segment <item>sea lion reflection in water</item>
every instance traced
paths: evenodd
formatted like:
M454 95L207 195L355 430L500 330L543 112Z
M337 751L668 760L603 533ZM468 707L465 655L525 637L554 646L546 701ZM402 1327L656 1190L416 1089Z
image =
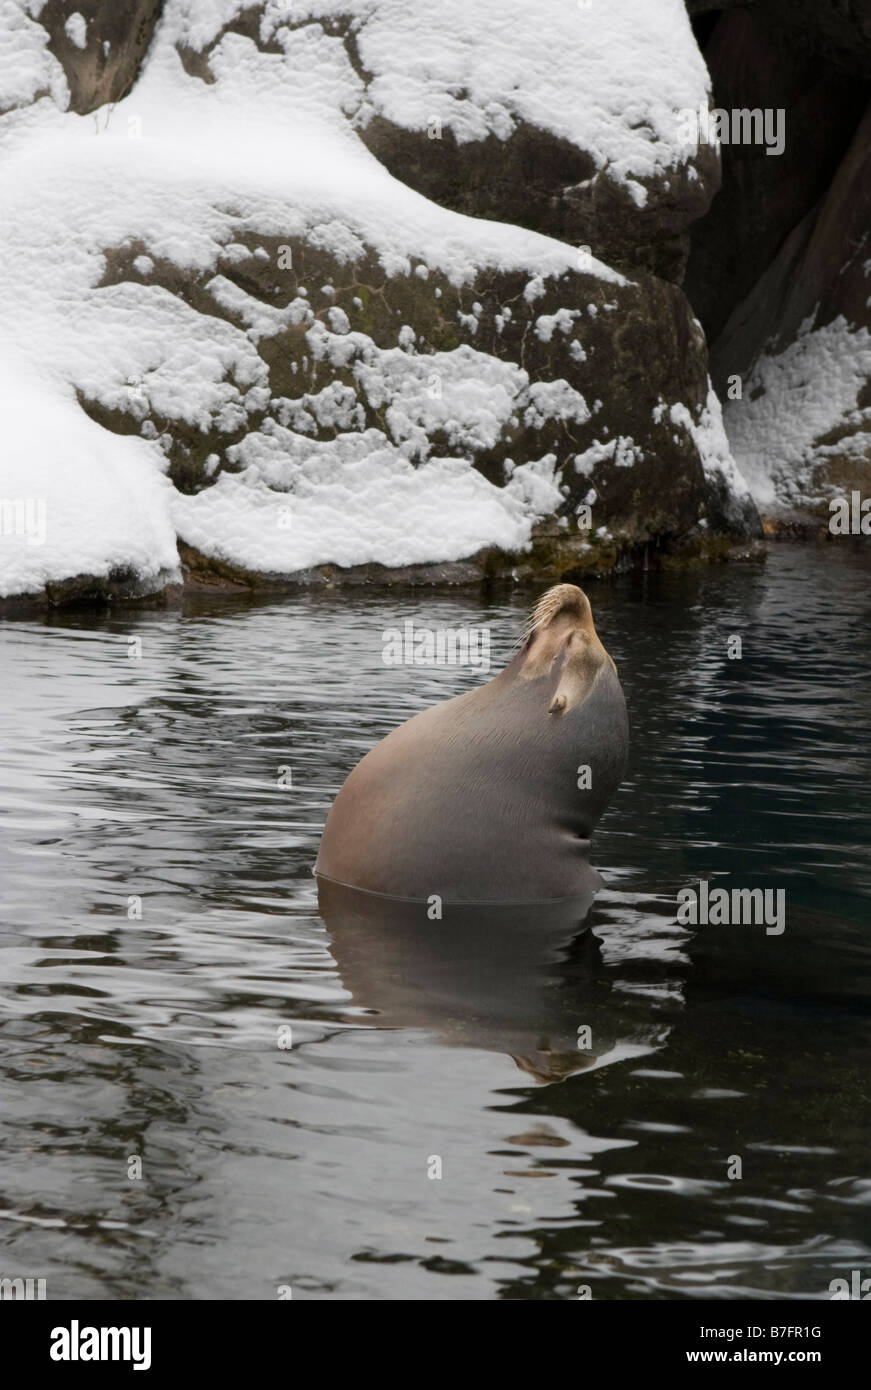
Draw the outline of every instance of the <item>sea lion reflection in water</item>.
M573 584L549 589L536 606L522 646L508 666L490 682L417 714L376 745L349 775L328 815L316 864L320 905L345 982L359 1004L378 1009L382 1026L429 1026L441 1039L509 1051L523 1068L541 1079L554 1079L596 1060L574 1049L580 1000L573 1000L570 1019L555 1019L555 972L583 922L601 879L589 862L590 836L624 771L628 743L628 714L615 666L597 637L587 596Z

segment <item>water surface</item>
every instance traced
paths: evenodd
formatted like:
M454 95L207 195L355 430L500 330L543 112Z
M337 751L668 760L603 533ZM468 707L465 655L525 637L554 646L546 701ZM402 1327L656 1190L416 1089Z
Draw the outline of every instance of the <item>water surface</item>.
M381 632L410 618L429 626L492 623L494 670L506 659L534 594L327 592L272 601L191 598L183 610L72 614L2 624L0 942L0 1274L45 1276L49 1298L270 1298L441 1299L575 1298L581 1286L604 1298L825 1298L832 1277L871 1267L868 1050L871 726L869 557L850 545L773 548L765 565L713 567L700 573L633 576L588 586L600 634L619 667L632 722L631 768L593 843L605 881L584 934L515 990L509 955L467 980L460 1019L422 988L413 1026L394 1026L390 974L380 953L327 937L311 872L325 815L348 770L377 739L405 717L482 680L480 671L383 666ZM782 937L752 926L682 928L675 923L677 889L702 877L725 886L785 888L788 915ZM593 1030L592 1053L570 1055L580 1025Z

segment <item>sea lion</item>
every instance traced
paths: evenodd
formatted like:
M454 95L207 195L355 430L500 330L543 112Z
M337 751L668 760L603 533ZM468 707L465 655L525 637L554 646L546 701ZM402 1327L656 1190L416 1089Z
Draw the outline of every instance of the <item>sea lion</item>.
M600 880L588 861L591 832L623 776L628 742L628 722L624 697L614 664L597 636L588 599L579 587L561 583L544 594L535 608L520 651L500 674L480 687L419 713L388 735L366 755L346 779L327 817L315 870L318 878L389 897L444 904L513 904L587 899Z

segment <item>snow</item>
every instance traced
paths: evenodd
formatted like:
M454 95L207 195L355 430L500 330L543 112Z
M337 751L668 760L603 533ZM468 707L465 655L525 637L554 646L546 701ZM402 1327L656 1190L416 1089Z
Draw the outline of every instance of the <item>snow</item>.
M591 476L597 467L604 462L612 462L619 467L631 467L635 464L643 461L642 449L636 445L630 436L618 436L604 443L597 440L583 452L575 455L574 466L577 472L585 476Z
M585 424L592 416L582 396L563 379L559 379L549 382L534 382L528 388L529 404L523 412L524 423L533 428L542 428L548 420L555 419Z
M556 330L566 335L573 331L574 322L580 315L580 311L562 308L552 315L540 315L536 321L534 328L537 337L544 342L550 342Z
M529 541L535 507L542 515L558 506L562 498L552 477L554 456L519 467L504 488L494 488L463 459L435 459L426 467L423 487L420 472L397 451L387 447L363 452L366 436L355 436L335 444L320 444L303 465L294 465L283 452L276 460L277 472L294 485L291 496L277 491L263 477L264 473L275 481L275 470L251 468L238 475L223 473L215 485L193 496L175 495L172 516L181 535L205 554L259 572L289 573L330 561L342 567L374 562L393 567L461 559L474 553L485 542L509 551L523 548Z
M24 376L8 363L2 363L4 391L0 407L0 437L3 441L0 553L0 596L41 592L45 585L81 574L106 578L113 570L136 571L143 591L180 579L174 529L169 516L172 487L156 468L148 445L138 439L113 437L83 413L72 398L47 397L39 381Z
M739 499L748 497L750 490L747 481L733 456L733 446L724 424L721 404L713 389L709 388L706 403L696 419L684 404L673 404L669 411L669 417L673 423L685 429L690 435L697 449L706 475L713 481L724 481L732 495Z
M742 399L728 402L725 417L731 448L760 511L772 516L821 501L820 488L814 482L815 471L831 457L867 454L871 411L857 408L857 397L871 375L871 336L865 328L852 328L843 317L814 330L814 315L803 324L795 341L779 354L761 356L743 387ZM829 446L821 442L832 429L845 436Z
M18 0L0 0L0 112L33 101L38 92L48 92L59 108L65 109L69 101L69 89L61 66L48 49L48 34L26 11Z
M65 32L72 43L82 51L87 45L87 24L80 12L74 12L67 19L64 26Z

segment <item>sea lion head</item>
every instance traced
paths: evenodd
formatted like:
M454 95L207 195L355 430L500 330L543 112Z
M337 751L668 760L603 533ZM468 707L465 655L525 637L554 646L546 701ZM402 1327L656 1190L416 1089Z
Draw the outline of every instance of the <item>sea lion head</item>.
M586 594L576 585L565 583L552 587L539 599L523 636L521 650L503 673L512 679L526 681L547 679L548 700L545 712L557 718L565 716L585 699L598 672L609 667L616 677L616 667L599 639L593 620L592 610Z

